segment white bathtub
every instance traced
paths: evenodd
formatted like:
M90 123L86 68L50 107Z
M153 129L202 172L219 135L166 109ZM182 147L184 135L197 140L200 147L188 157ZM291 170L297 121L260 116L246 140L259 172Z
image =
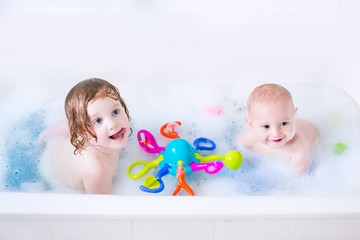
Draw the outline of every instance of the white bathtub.
M0 193L1 204L0 209L0 226L3 239L141 239L166 239L170 236L174 239L310 239L359 239L360 231L358 227L360 223L360 197L262 197L138 197L50 194L10 193Z
M120 79L142 85L161 84L171 84L179 80L189 82L196 80L204 83L220 81L233 83L275 81L330 83L346 91L360 104L360 46L360 10L319 9L313 10L240 9L234 10L226 9L218 10L199 9L194 10L170 10L153 13L143 12L132 13L116 12L42 12L0 13L0 24L2 31L1 45L6 47L0 57L1 90L4 96L28 85L53 85L72 86L75 82L89 77L98 76L109 80ZM1 192L0 197L0 239L202 239L360 239L360 196L312 196L220 197L112 196L72 194L21 193ZM89 51L100 43L102 47L96 48L89 59Z

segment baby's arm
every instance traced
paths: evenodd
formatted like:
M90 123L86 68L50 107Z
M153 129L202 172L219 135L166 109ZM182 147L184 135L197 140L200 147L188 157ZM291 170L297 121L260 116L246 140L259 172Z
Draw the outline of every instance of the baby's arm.
M298 140L298 143L296 147L296 151L294 155L291 160L293 166L296 173L300 175L305 174L309 171L310 163L310 153L314 143L318 135L318 132L316 128L310 123L304 120L298 119L297 122L298 128L297 128L300 133L300 140Z
M254 142L254 136L252 131L250 130L252 129L247 129L241 134L237 140L237 144L238 146L242 146L246 148L253 148Z
M291 161L293 168L296 174L301 175L308 173L310 165L310 154L308 150L309 149L303 149L299 150L292 156Z

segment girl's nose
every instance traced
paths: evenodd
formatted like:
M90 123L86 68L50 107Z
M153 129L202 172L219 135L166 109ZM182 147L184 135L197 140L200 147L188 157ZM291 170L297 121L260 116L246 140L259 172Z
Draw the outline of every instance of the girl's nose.
M110 130L116 127L116 121L115 121L111 119L108 121L108 122L107 126L109 130Z

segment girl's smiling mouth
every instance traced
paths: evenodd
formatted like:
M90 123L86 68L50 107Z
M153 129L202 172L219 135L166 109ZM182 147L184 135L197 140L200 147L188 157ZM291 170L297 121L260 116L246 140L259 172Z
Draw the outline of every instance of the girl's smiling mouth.
M122 128L120 131L110 136L109 138L114 140L118 140L123 138L126 131L126 128Z

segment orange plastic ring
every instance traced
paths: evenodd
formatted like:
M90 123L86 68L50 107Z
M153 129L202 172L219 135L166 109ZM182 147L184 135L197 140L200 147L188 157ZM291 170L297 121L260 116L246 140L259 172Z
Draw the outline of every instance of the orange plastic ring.
M161 127L160 132L163 136L168 138L175 139L180 138L180 137L174 130L173 128L173 131L169 133L165 132L165 130L167 127L169 123L167 123ZM175 121L175 123L177 123L180 127L181 123L180 121L179 121Z

